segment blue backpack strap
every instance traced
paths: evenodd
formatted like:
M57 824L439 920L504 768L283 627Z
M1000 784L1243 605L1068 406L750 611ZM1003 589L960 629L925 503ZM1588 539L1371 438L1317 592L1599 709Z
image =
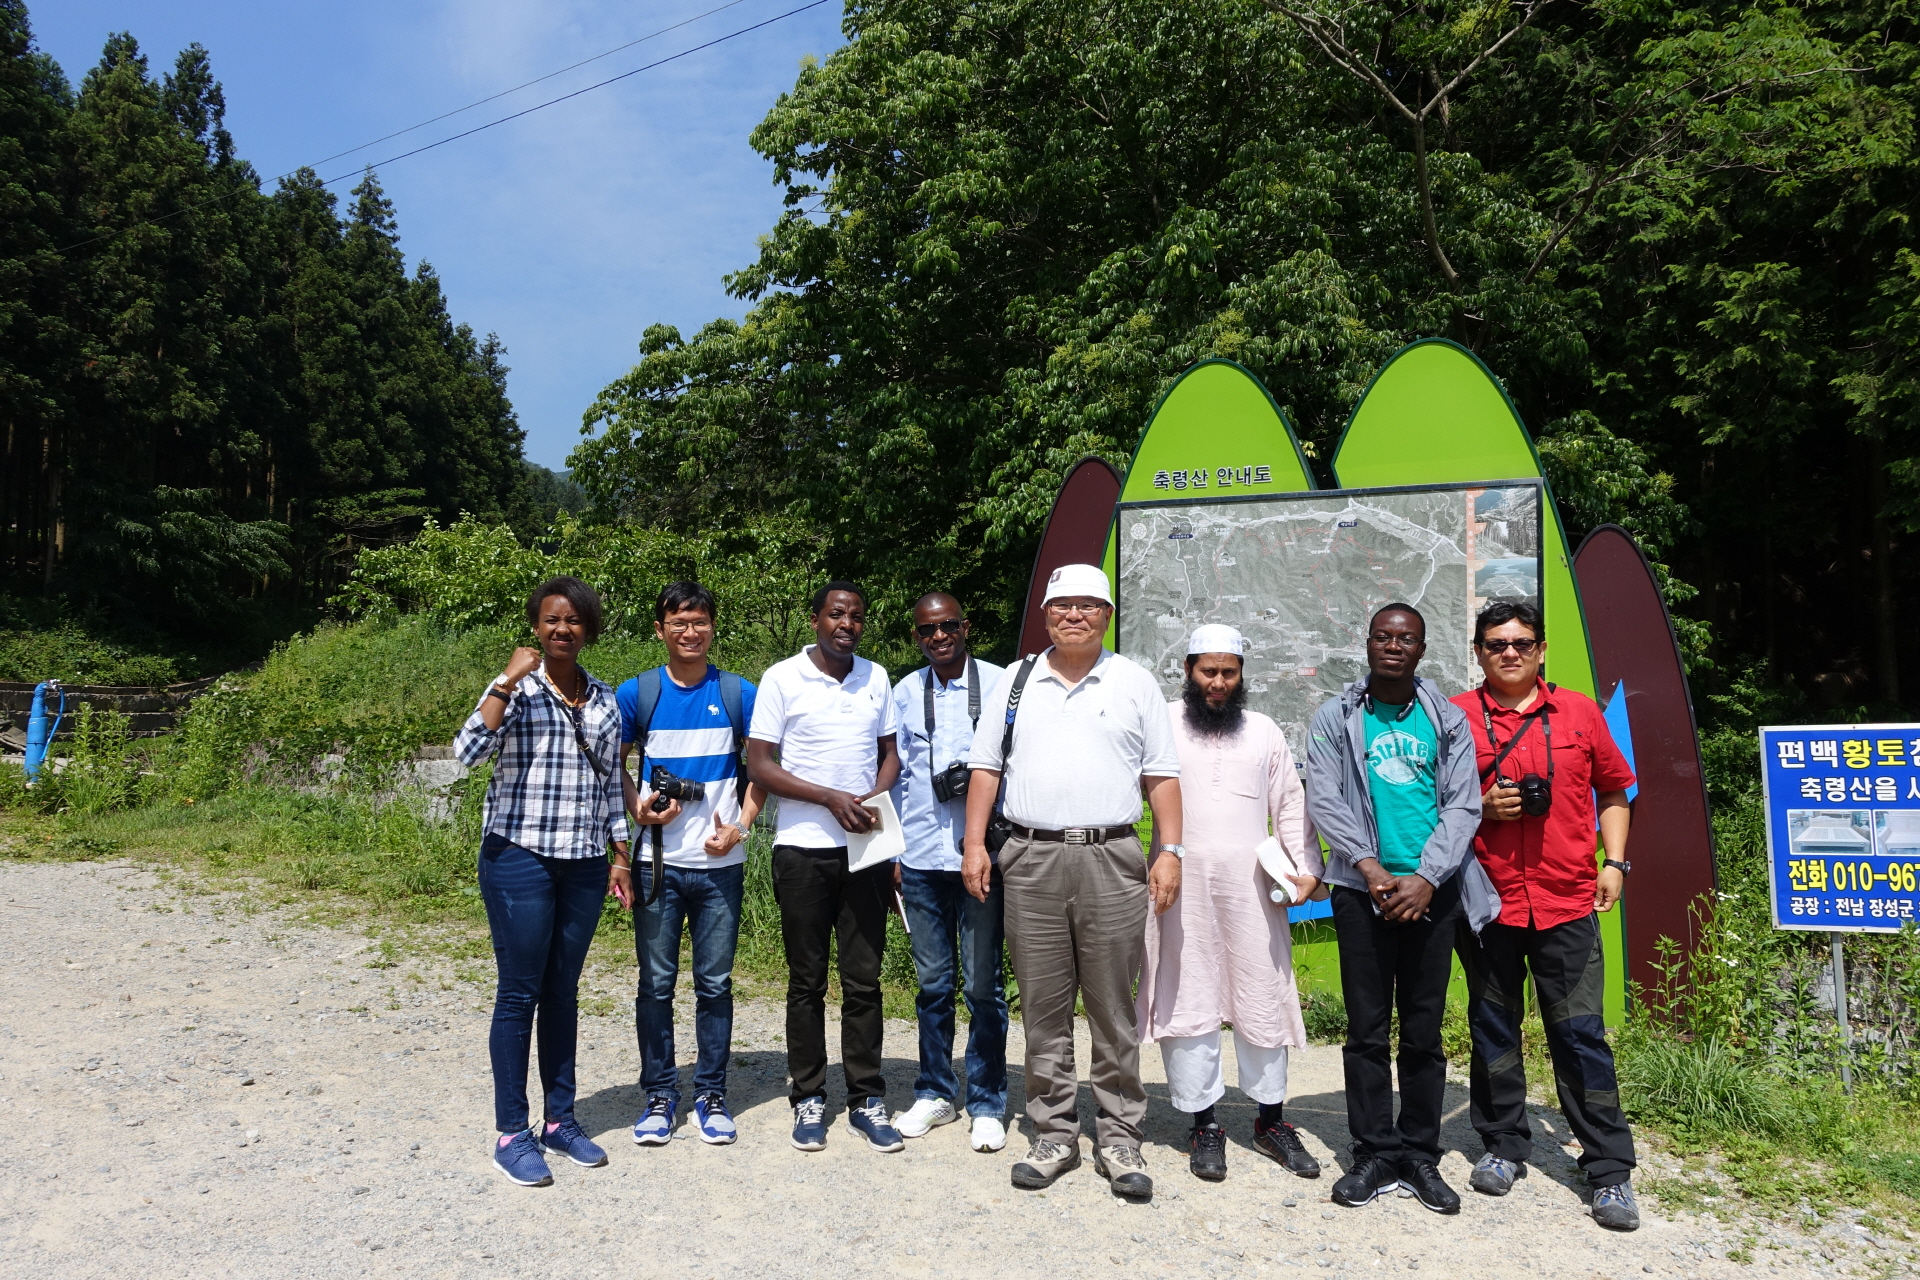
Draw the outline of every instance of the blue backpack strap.
M719 689L723 707L733 733L733 748L736 770L736 800L743 804L748 781L747 769L741 756L746 734L742 680L738 674L722 670L719 676Z
M655 668L639 674L636 678L636 742L640 757L636 764L640 778L644 781L647 743L652 719L655 715L662 691L663 668Z

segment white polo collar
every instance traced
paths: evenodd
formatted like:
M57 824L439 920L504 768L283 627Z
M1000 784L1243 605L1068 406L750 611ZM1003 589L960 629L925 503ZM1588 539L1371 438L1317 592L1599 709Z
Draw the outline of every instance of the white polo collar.
M860 664L864 660L856 654L852 659L853 665L845 681L838 679L821 670L812 658L813 652L819 647L815 644L806 644L803 648L800 656L802 660L798 665L801 669L804 678L813 679L839 687L845 687L846 682L858 677Z
M1100 681L1104 667L1114 655L1112 651L1107 650L1103 647L1093 667L1076 684L1069 686L1065 680L1054 672L1051 662L1051 655L1055 648L1050 645L1041 655L1041 678L1051 680L1065 688L1076 688L1091 681Z

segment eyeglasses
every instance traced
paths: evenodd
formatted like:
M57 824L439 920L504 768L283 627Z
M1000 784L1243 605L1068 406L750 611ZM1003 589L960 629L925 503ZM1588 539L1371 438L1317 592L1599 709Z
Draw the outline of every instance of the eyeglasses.
M1508 640L1496 639L1483 640L1479 642L1481 649L1490 656L1497 656L1510 647L1519 655L1523 657L1533 652L1540 642L1530 638Z
M692 631L707 631L713 628L713 621L706 619L689 621L669 621L664 624L664 630L670 635L680 635Z
M965 621L961 619L944 619L937 623L921 624L917 625L915 629L917 635L923 639L932 637L936 632L947 635L958 635Z
M1111 607L1104 602L1066 601L1055 600L1046 602L1045 608L1051 614L1062 617L1066 617L1075 615L1091 616Z
M1393 644L1408 648L1424 644L1423 638L1412 633L1398 633L1372 632L1369 637L1369 644L1383 647Z

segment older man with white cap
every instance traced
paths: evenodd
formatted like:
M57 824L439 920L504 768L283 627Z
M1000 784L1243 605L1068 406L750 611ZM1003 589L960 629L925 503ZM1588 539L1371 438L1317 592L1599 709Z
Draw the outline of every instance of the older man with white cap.
M1183 827L1187 843L1182 896L1172 909L1146 921L1145 975L1139 987L1137 1015L1143 1039L1159 1043L1174 1108L1191 1115L1190 1169L1199 1178L1217 1182L1226 1176L1226 1135L1214 1112L1225 1091L1220 1035L1223 1022L1232 1024L1239 1088L1260 1107L1252 1136L1253 1147L1302 1177L1318 1177L1320 1166L1284 1119L1289 1047L1305 1047L1304 1027L1293 975L1288 907L1319 893L1322 866L1305 812L1305 794L1288 743L1271 717L1245 710L1244 637L1231 625L1198 626L1190 636L1182 700L1167 704L1180 761Z
M1010 671L986 701L973 743L962 873L969 892L984 901L996 855L1001 874L1008 947L1019 990L1026 1044L1025 1089L1034 1142L1011 1172L1015 1187L1043 1189L1080 1164L1073 1015L1077 996L1084 1002L1092 1046L1091 1083L1097 1104L1094 1165L1118 1196L1146 1200L1153 1190L1139 1151L1147 1098L1140 1074L1133 984L1140 971L1148 903L1164 912L1179 895L1182 849L1178 754L1161 692L1149 672L1102 646L1113 605L1106 574L1097 566L1078 564L1053 571L1042 603L1051 647ZM1150 871L1135 832L1146 793L1163 843Z

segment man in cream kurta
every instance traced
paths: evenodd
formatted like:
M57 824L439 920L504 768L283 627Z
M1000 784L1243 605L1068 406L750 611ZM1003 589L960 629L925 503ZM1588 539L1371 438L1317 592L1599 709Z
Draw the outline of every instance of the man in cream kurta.
M1174 1107L1191 1115L1190 1166L1195 1176L1215 1181L1225 1177L1225 1133L1213 1110L1225 1091L1220 1044L1222 1022L1232 1025L1239 1086L1260 1107L1253 1134L1254 1147L1303 1177L1317 1177L1320 1167L1282 1116L1287 1084L1287 1049L1306 1044L1293 970L1287 905L1270 897L1277 886L1293 901L1303 901L1318 890L1320 863L1306 818L1304 791L1285 738L1270 717L1246 710L1241 672L1245 642L1234 628L1212 624L1197 628L1189 643L1183 699L1168 706L1178 753L1187 854L1182 896L1168 911L1146 918L1145 972L1138 992L1138 1019L1143 1040L1159 1042ZM1270 832L1278 845L1285 884L1279 886L1255 854Z

